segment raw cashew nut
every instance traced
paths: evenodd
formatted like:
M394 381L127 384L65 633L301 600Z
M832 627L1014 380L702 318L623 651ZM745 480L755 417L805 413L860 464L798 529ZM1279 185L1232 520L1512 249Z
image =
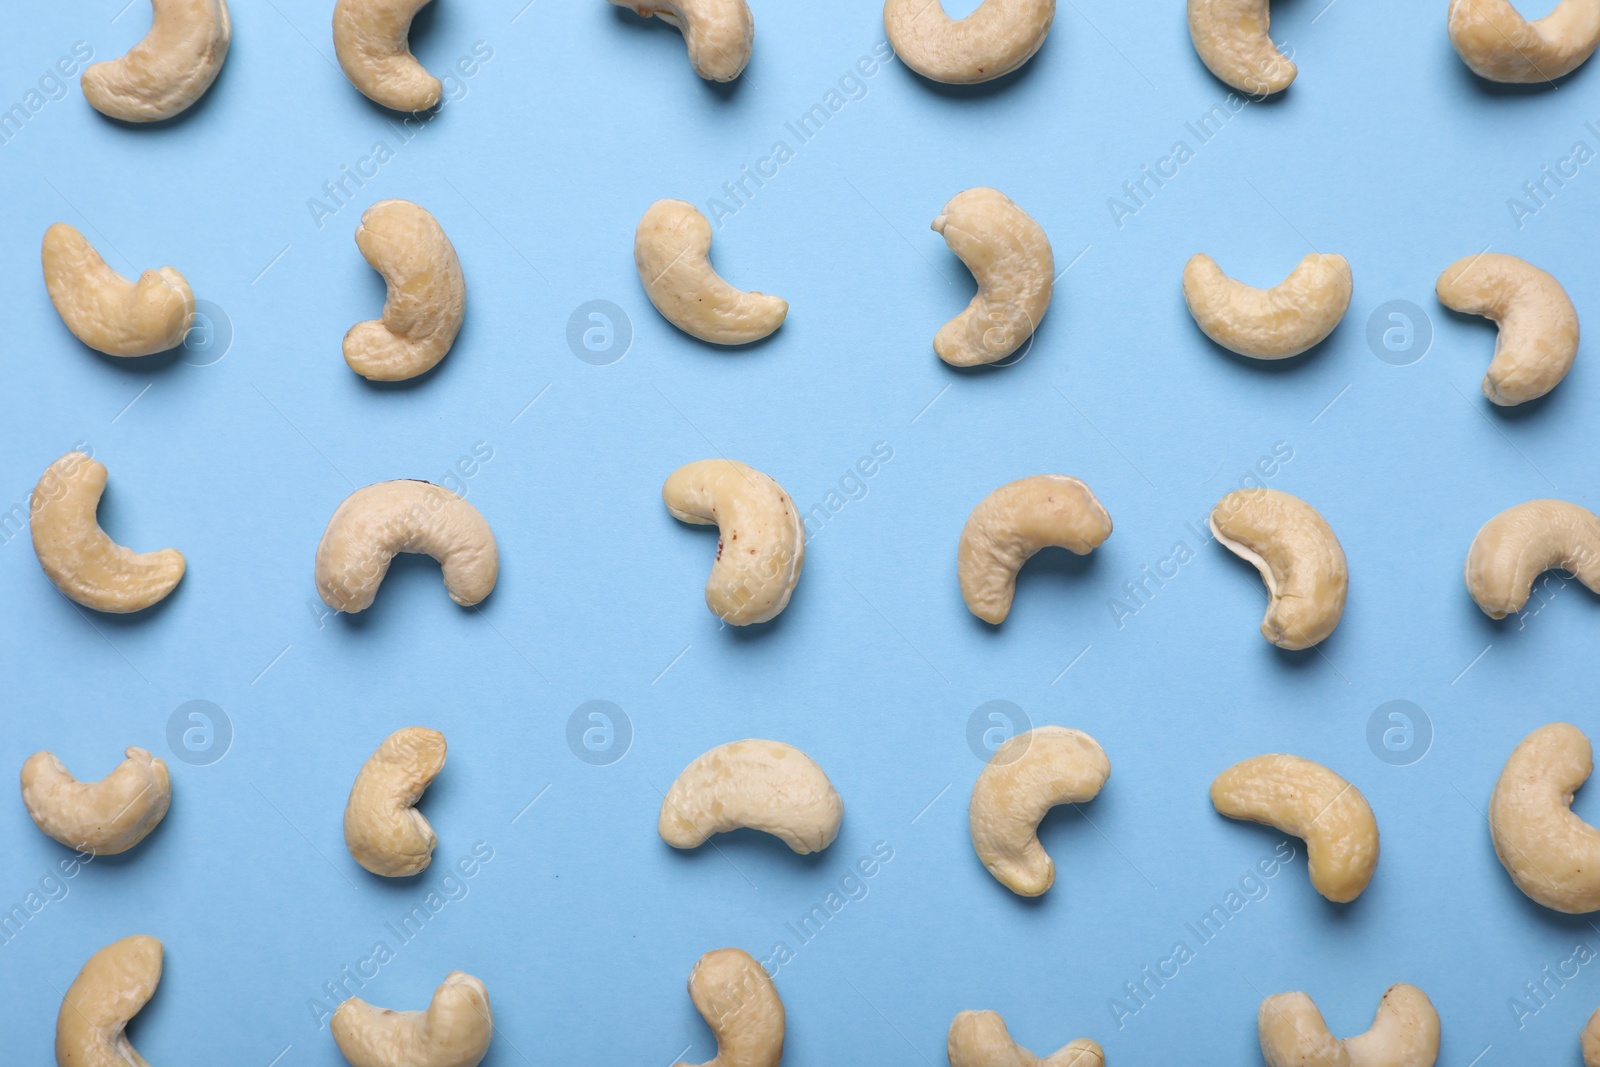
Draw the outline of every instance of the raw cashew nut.
M1494 354L1481 386L1484 396L1499 406L1517 405L1547 394L1566 376L1574 361L1579 343L1579 323L1575 308L1562 286L1550 274L1515 256L1488 252L1456 261L1441 274L1435 287L1439 301L1455 311L1488 317L1499 325Z
M447 355L463 323L466 298L464 276L454 247L434 217L419 205L402 199L388 199L372 205L363 214L354 238L365 260L384 277L388 290L382 319L360 322L348 331L343 342L343 356L352 369L370 380L395 381L410 379L430 370Z
M1372 1026L1364 1033L1343 1039L1334 1038L1311 998L1304 992L1289 992L1266 997L1258 1012L1258 1035L1266 1067L1432 1067L1439 1052L1441 1020L1424 991L1410 984L1398 983L1386 990L1376 1011Z
M183 276L170 266L144 271L137 282L129 282L107 264L79 230L66 223L55 223L47 230L42 243L43 273L50 299L66 327L86 346L111 356L142 356L170 350L183 342L191 326L195 303L193 293Z
M805 553L805 529L791 497L769 476L735 460L716 459L691 462L675 471L663 484L662 497L674 519L698 525L716 524L720 530L717 554L706 585L705 600L711 611L729 624L740 626L768 622L786 608L800 575Z
M779 836L795 853L806 854L826 849L836 839L843 816L842 800L824 771L800 749L782 742L750 739L723 744L706 752L689 764L668 790L660 810L658 828L661 838L676 849L696 848L715 834L746 827Z
M56 1024L55 1054L58 1067L150 1067L134 1049L124 1029L154 994L162 974L163 944L155 938L137 934L112 943L91 955L64 996Z
M145 38L119 59L97 63L85 69L80 85L89 104L106 116L128 122L148 122L168 119L186 110L209 89L223 65L231 40L231 22L226 0L152 0L152 26Z
M1111 518L1086 484L1074 477L1048 474L1028 477L1006 484L985 497L970 514L959 541L957 572L964 600L972 613L990 624L1002 623L1010 611L1018 572L1027 560L1046 546L1060 547L1084 556L1100 545L1112 532Z
M105 466L82 452L69 452L48 467L32 492L30 525L34 549L45 574L62 593L80 605L110 613L129 613L145 609L165 598L184 576L186 565L183 555L174 548L139 554L112 541L97 524L97 508L108 478Z
M968 16L959 20L949 18L939 0L885 0L883 19L888 39L898 57L921 76L948 84L976 84L998 78L1019 69L1040 49L1049 31L1055 12L1055 0L985 0Z
M1448 31L1450 40L1470 69L1482 78L1502 83L1529 83L1546 82L1564 76L1583 64L1600 44L1600 0L1562 0L1550 14L1529 24L1507 0L1451 0L1448 11Z
M1007 196L994 188L975 187L956 194L931 224L975 277L979 289L964 311L941 327L934 339L935 354L951 365L965 367L994 363L1012 355L1032 337L1050 304L1055 276L1051 246L1042 228Z
M433 729L409 726L390 735L364 764L354 782L344 814L344 836L350 854L368 871L386 877L409 877L428 868L437 840L434 830L415 805L444 767L448 748L444 735Z
M1580 1043L1585 1067L1600 1067L1600 1008L1592 1015L1581 1034Z
M1306 840L1309 876L1314 888L1329 901L1347 903L1356 899L1371 881L1379 859L1379 833L1373 812L1361 791L1322 764L1291 755L1268 754L1241 761L1219 774L1210 787L1210 798L1217 811L1226 817L1261 823Z
M482 980L455 970L438 986L426 1011L397 1011L376 1007L356 997L341 1002L329 1024L342 1056L354 1067L475 1067L485 1058L495 1031L489 997Z
M785 1031L785 1011L775 987L765 968L746 952L732 947L706 953L696 963L687 982L691 1000L717 1040L718 1055L700 1067L778 1067L781 1061ZM690 1067L679 1063L674 1067Z
M426 481L404 479L376 483L353 492L335 511L317 548L315 574L317 587L324 601L337 611L355 613L370 607L395 554L406 552L426 554L440 562L445 586L453 602L468 607L478 604L492 592L498 575L497 546L490 526L475 507L450 490Z
M1348 585L1348 565L1341 546L1331 527L1311 505L1287 493L1265 488L1246 488L1229 493L1212 509L1209 528L1226 549L1256 566L1268 590L1269 603L1260 629L1270 643L1288 650L1302 650L1318 644L1335 630L1344 609Z
M1101 1047L1090 1039L1076 1039L1047 1057L1038 1057L1013 1041L1001 1016L993 1011L969 1011L961 1011L952 1021L947 1040L947 1051L950 1067L1103 1067L1105 1057Z
M1573 575L1587 588L1600 594L1600 516L1574 503L1542 498L1516 505L1496 515L1481 527L1471 543L1465 566L1465 581L1472 598L1485 613L1498 620L1525 607L1534 581L1547 570L1563 570Z
M779 297L736 289L719 276L709 262L712 233L708 220L692 205L682 200L662 199L651 205L637 226L633 258L649 300L672 325L698 339L721 345L743 345L769 336L781 326L788 312L788 303Z
M170 807L171 787L167 764L142 748L128 747L123 762L102 780L82 782L76 779L58 758L48 751L36 752L25 761L20 774L22 799L31 818L44 833L67 847L97 855L114 855L128 851L145 838L161 822Z
M1352 275L1346 259L1341 255L1307 254L1283 281L1268 289L1255 288L1226 276L1211 257L1198 253L1186 263L1181 284L1188 308L1203 332L1215 343L1236 353L1258 359L1279 359L1298 355L1324 340L1342 320L1352 296Z
M754 30L751 12L745 0L609 0L614 4L634 10L641 17L657 17L681 31L687 44L690 62L696 74L709 81L726 82L734 80L745 68L751 56Z
M369 99L394 111L420 112L434 107L441 100L443 83L427 71L410 52L409 34L414 15L431 0L336 0L333 17L333 41L339 64L350 82Z
M1297 73L1296 65L1275 47L1270 36L1269 0L1188 0L1188 23L1192 41L1199 57L1214 76L1235 89L1256 96L1265 96L1281 92L1291 84Z
M1578 914L1600 910L1600 830L1586 823L1571 811L1572 798L1593 770L1591 743L1577 727L1564 723L1552 723L1535 730L1519 743L1507 760L1491 796L1489 814L1491 836L1498 857L1517 886L1532 900L1561 913Z
M1021 896L1040 896L1054 884L1055 865L1037 838L1038 825L1049 810L1057 805L1083 803L1095 798L1110 775L1110 762L1100 745L1085 732L1049 724L1017 735L998 746L976 781L969 804L969 825L975 851L987 870L1005 886Z

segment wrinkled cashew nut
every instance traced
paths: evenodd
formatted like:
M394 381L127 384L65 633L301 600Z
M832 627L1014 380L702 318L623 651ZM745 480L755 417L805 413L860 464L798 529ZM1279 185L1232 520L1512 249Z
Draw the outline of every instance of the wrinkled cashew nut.
M370 607L395 555L404 552L427 554L441 564L445 586L453 602L465 607L477 605L493 591L498 573L497 545L488 523L474 506L446 488L425 481L405 479L376 483L353 492L335 511L316 550L315 581L323 600L338 612L356 613Z
M184 556L174 548L139 554L112 541L97 523L97 508L108 478L105 466L76 450L61 457L48 467L32 492L30 525L34 549L44 573L63 594L78 604L108 613L130 613L152 606L170 594L186 572Z
M52 304L71 333L87 346L106 355L125 357L142 356L167 351L183 343L191 325L195 306L193 292L181 273L170 267L143 271L137 282L130 282L109 266L78 229L66 223L56 223L48 228L42 243L42 272Z
M1055 0L985 0L968 16L959 20L949 18L938 0L886 0L882 16L887 36L897 56L913 70L930 80L951 84L978 84L1016 71L1037 53L1049 32L1055 12Z
M1454 311L1487 317L1498 324L1494 354L1481 385L1484 396L1497 405L1510 406L1538 398L1553 390L1571 369L1579 346L1579 321L1573 303L1556 278L1518 257L1497 253L1483 253L1453 262L1439 277L1435 289L1440 302Z
M714 1034L718 1049L716 1057L699 1067L778 1067L781 1061L785 1031L785 1010L770 976L762 965L741 949L727 948L706 953L696 962L688 981L688 991L694 1005ZM674 1067L691 1067L680 1063Z
M727 623L740 626L768 622L786 607L800 576L805 552L805 528L791 497L771 477L737 461L716 459L691 462L678 469L663 483L663 501L673 517L686 523L719 526L717 554L706 584L705 597L708 608Z
M681 31L687 45L690 62L696 74L708 81L728 82L738 77L748 63L752 52L754 29L752 16L746 0L610 0L613 4L630 9L645 19L654 16Z
M1197 253L1185 265L1182 280L1183 293L1190 312L1204 333L1215 343L1237 354L1264 360L1288 358L1302 353L1321 342L1336 328L1348 308L1352 294L1352 275L1346 259L1338 254L1308 254L1281 283L1266 289L1252 287L1226 276L1212 257Z
M643 287L652 304L672 325L698 339L721 345L743 345L769 336L781 326L787 315L788 303L779 297L736 289L718 275L709 261L712 233L708 220L692 205L681 200L665 199L653 203L638 223L633 255Z
M1584 63L1600 45L1600 0L1562 0L1550 14L1529 24L1507 0L1452 0L1448 12L1448 32L1452 44L1470 69L1482 78L1501 83L1543 83L1566 75Z
M388 292L381 319L359 322L345 334L343 356L353 370L370 380L397 381L413 378L433 368L447 355L459 332L465 313L466 292L462 270L454 247L434 217L419 205L400 198L377 202L364 212L354 238L365 260L385 278Z
M1311 998L1304 992L1279 993L1263 1000L1258 1013L1258 1035L1266 1067L1434 1067L1440 1044L1440 1019L1426 993L1414 986L1398 982L1384 992L1369 1030L1345 1039L1334 1038Z
M422 727L408 727L391 734L365 762L352 785L344 815L344 833L348 851L367 870L383 877L409 877L428 868L438 839L432 827L415 805L441 771L447 756L446 738L438 731Z
M1085 732L1049 724L1017 735L998 747L978 777L969 801L969 824L974 850L986 869L1007 888L1022 896L1039 896L1053 886L1056 865L1038 840L1037 829L1045 814L1056 805L1086 803L1098 794L1111 774L1109 760L1100 745Z
M222 68L231 40L231 22L226 0L152 0L152 26L146 37L120 58L90 65L81 77L81 87L88 102L103 115L127 122L150 122L171 118L189 108L209 89Z
M116 855L130 850L155 829L168 811L171 794L170 776L166 763L140 747L127 747L124 761L100 781L78 781L55 755L47 751L36 752L25 761L20 776L22 799L30 817L42 832L67 847L97 855Z
M1465 566L1465 583L1475 603L1492 618L1500 619L1524 609L1535 580L1548 569L1569 572L1590 591L1600 593L1600 516L1571 502L1542 498L1516 505L1496 515L1481 527L1471 543Z
M1257 96L1265 96L1281 92L1291 84L1297 73L1296 65L1276 48L1270 37L1270 16L1268 0L1188 0L1188 23L1192 41L1198 56L1215 77L1239 91Z
M947 1053L950 1067L1103 1067L1105 1057L1101 1047L1090 1039L1076 1039L1047 1057L1038 1057L1013 1041L1001 1016L993 1011L969 1011L961 1011L952 1021L947 1040Z
M991 364L1008 358L1032 338L1050 303L1055 275L1052 248L1041 226L1005 195L994 188L974 187L952 197L931 225L974 276L979 288L965 309L941 327L934 339L934 351L944 362L961 367Z
M1332 634L1343 614L1348 587L1348 565L1339 541L1328 523L1310 504L1285 492L1264 488L1246 488L1229 493L1213 508L1208 525L1224 548L1255 566L1266 586L1269 600L1260 631L1270 643L1287 650L1302 650L1318 644Z
M488 994L483 981L459 971L451 972L437 988L426 1011L397 1011L374 1006L358 998L346 999L335 1011L329 1025L339 1050L352 1067L476 1067L485 1057L494 1035L494 1022Z
M837 837L843 815L842 800L824 771L804 752L783 742L749 739L720 745L697 757L675 780L665 796L658 819L658 833L672 848L694 849L716 834L740 828L750 828L779 837L795 852L802 855L825 850Z
M151 936L134 935L115 942L97 951L84 965L63 998L56 1025L55 1052L58 1067L149 1067L134 1049L124 1029L152 997L162 976L163 944Z
M1591 743L1577 727L1564 723L1552 723L1531 732L1516 746L1505 764L1491 797L1488 818L1496 854L1518 888L1534 901L1561 913L1579 914L1600 910L1600 829L1586 823L1570 810L1573 797L1593 770Z
M337 0L333 16L333 37L337 59L348 80L369 99L392 110L417 113L434 107L441 100L443 83L427 71L410 51L409 34L414 15L431 0Z
M1217 811L1228 818L1253 821L1304 839L1307 847L1308 871L1312 885L1322 896L1335 903L1347 903L1356 899L1372 880L1379 858L1379 833L1373 811L1362 793L1355 786L1322 764L1291 755L1269 754L1243 760L1220 773L1210 786L1210 798Z
M1077 478L1063 475L1036 475L1006 484L985 497L971 512L959 540L957 571L963 598L972 614L994 625L1003 622L1011 609L1018 571L1029 558L1045 547L1060 547L1084 556L1105 541L1112 531L1111 518L1087 485Z

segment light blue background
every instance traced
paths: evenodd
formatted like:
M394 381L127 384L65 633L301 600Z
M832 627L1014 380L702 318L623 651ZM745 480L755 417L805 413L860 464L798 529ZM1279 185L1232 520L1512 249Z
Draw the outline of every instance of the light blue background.
M169 758L175 798L166 823L132 855L92 863L0 950L0 1031L16 1064L48 1064L59 995L94 949L136 931L166 942L167 973L132 1033L153 1064L334 1065L343 1061L307 1004L482 841L495 856L362 993L384 1007L418 1008L453 967L487 981L500 1029L487 1064L701 1062L715 1050L683 987L695 958L720 946L797 950L776 977L789 1014L787 1064L943 1063L946 1027L959 1009L991 1007L1039 1054L1087 1035L1116 1063L1256 1063L1255 1008L1267 993L1306 989L1341 1034L1363 1030L1388 983L1416 982L1441 1010L1444 1064L1577 1063L1577 1031L1600 998L1600 967L1586 966L1520 1027L1508 1001L1600 931L1527 902L1495 861L1482 812L1506 754L1534 726L1565 718L1594 733L1600 603L1573 584L1528 618L1493 624L1466 597L1460 565L1475 529L1504 506L1546 495L1593 506L1600 379L1585 353L1551 398L1508 413L1478 395L1494 329L1438 308L1431 286L1445 264L1488 247L1529 258L1564 281L1586 323L1600 321L1594 270L1600 163L1590 163L1519 229L1505 203L1600 121L1593 64L1551 90L1498 90L1472 78L1447 44L1443 3L1300 0L1275 13L1302 73L1281 100L1248 106L1202 147L1184 127L1228 96L1194 57L1179 2L1064 1L1044 50L1017 76L975 91L936 87L891 62L716 233L715 263L735 284L784 295L793 310L775 339L747 350L714 350L675 332L644 299L629 255L635 221L656 197L709 203L884 38L875 2L756 0L756 56L738 84L718 90L693 76L677 32L593 0L440 0L418 21L417 53L439 72L483 42L493 54L408 144L333 64L328 2L237 3L234 44L219 83L190 115L158 129L104 121L71 85L0 148L6 417L0 420L0 509L22 504L48 462L83 441L111 470L101 518L121 543L184 550L190 571L167 604L131 620L77 611L42 578L24 532L0 546L0 622L9 701L0 768L48 747L83 777L100 777L134 744ZM1285 750L1327 763L1363 789L1383 827L1383 862L1358 903L1333 907L1310 890L1300 857L1120 1029L1108 1005L1282 838L1214 814L1207 783L1233 760ZM397 566L364 616L321 618L311 557L328 515L353 487L398 476L442 480L477 444L494 453L463 485L497 531L503 572L481 613L450 603L429 560ZM680 463L723 452L773 474L809 512L880 442L894 457L813 534L799 591L777 623L750 632L721 629L700 598L715 535L675 523L658 501L661 480ZM973 711L995 698L1097 737L1115 770L1099 799L1044 824L1059 880L1041 901L1014 898L972 856L964 805L981 763L966 741ZM397 195L429 207L460 250L471 294L467 325L441 369L408 387L373 387L343 365L340 336L380 307L383 288L350 239L364 206ZM932 333L970 297L972 282L927 222L961 188L999 186L1042 223L1066 272L1028 357L1000 371L955 373L932 355ZM811 860L750 834L680 855L655 836L660 791L701 750L748 735L797 743L827 768L849 812L836 845ZM1294 455L1268 482L1317 505L1344 542L1353 584L1342 626L1316 653L1282 654L1257 633L1264 593L1253 571L1190 530L1281 441ZM122 271L174 264L231 325L232 348L133 363L95 356L64 331L39 278L38 238L57 219L79 225ZM955 542L969 509L998 484L1046 470L1084 477L1115 517L1115 535L1086 561L1042 557L1025 571L1011 619L991 630L965 612L954 578ZM1180 300L1180 267L1201 249L1248 283L1273 284L1312 248L1346 254L1357 281L1348 318L1324 346L1287 365L1247 364L1205 341ZM387 732L413 723L445 731L450 762L422 806L441 836L434 870L410 883L371 878L343 850L340 815L354 772ZM0 107L19 101L78 40L110 59L144 34L144 4L90 0L11 11L0 50ZM63 856L14 799L0 808L0 905L20 902ZM224 708L236 736L219 763L191 767L166 747L168 717L195 698ZM593 699L615 701L631 722L631 750L607 767L582 762L567 745L568 716ZM626 309L634 340L619 363L594 367L568 349L568 317L595 298ZM1425 758L1396 768L1368 748L1368 717L1396 698L1421 706L1435 734ZM1367 319L1390 299L1423 308L1432 348L1407 367L1375 358ZM894 856L809 945L787 930L880 841ZM1181 139L1195 157L1120 229L1106 202ZM306 202L380 140L395 156L319 229ZM1196 555L1120 628L1109 603L1182 541Z

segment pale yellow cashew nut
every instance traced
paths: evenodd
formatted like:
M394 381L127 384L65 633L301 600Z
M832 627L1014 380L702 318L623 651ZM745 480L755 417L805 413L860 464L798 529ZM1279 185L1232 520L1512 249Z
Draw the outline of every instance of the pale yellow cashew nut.
M1281 92L1291 84L1297 73L1296 64L1277 50L1270 37L1270 17L1268 0L1188 0L1188 23L1192 41L1198 56L1213 75L1233 88L1252 95L1265 96Z
M337 59L348 80L369 99L392 110L416 113L434 107L441 100L443 83L427 71L410 51L409 34L414 15L431 0L336 0L333 16L333 38Z
M25 761L20 774L21 796L30 817L42 832L67 847L96 855L116 855L130 850L152 832L168 811L171 794L170 776L166 763L140 747L127 747L124 761L100 781L78 781L58 758L48 751L36 752Z
M495 1030L488 992L480 979L455 970L438 986L426 1011L398 1011L376 1007L356 997L340 1003L329 1024L339 1051L353 1067L476 1067L487 1054Z
M1600 1067L1600 1008L1591 1015L1580 1036L1580 1045L1585 1067Z
M1095 1041L1078 1038L1046 1057L1038 1057L1013 1041L1001 1016L994 1011L961 1011L952 1021L947 1038L947 1055L951 1067L1103 1067L1105 1060L1103 1050Z
M717 1040L718 1055L698 1067L777 1067L781 1063L786 1021L784 1006L766 969L742 949L726 948L708 952L697 961L688 980L689 996ZM674 1067L691 1067L680 1063Z
M396 381L413 378L435 367L449 351L459 333L465 314L466 293L463 273L455 249L435 218L419 205L399 198L377 202L364 212L354 238L365 260L384 277L388 292L381 319L360 322L348 331L343 342L344 359L354 371L371 380Z
M1302 650L1318 644L1333 632L1343 614L1348 587L1348 565L1342 548L1331 527L1310 504L1285 492L1265 488L1246 488L1229 493L1212 509L1209 528L1226 549L1255 566L1267 588L1269 601L1261 626L1262 635L1271 643L1287 650Z
M1016 71L1037 53L1049 32L1055 12L1055 0L985 0L968 16L958 20L949 18L939 0L886 0L882 17L888 39L897 56L918 74L935 81L951 84L978 84Z
M1309 253L1280 284L1264 289L1252 287L1226 276L1211 257L1198 253L1186 263L1181 281L1184 297L1192 316L1205 334L1214 342L1235 353L1262 360L1281 359L1297 355L1320 343L1337 327L1348 307L1352 294L1352 275L1347 261L1341 255Z
M1547 570L1566 570L1591 591L1600 593L1600 516L1571 502L1542 498L1516 505L1496 515L1481 527L1470 545L1464 572L1467 589L1481 610L1496 620L1521 610L1527 604L1534 581Z
M979 289L961 314L944 324L933 339L936 355L951 365L965 367L989 364L1006 359L1027 343L1041 322L1051 300L1055 275L1052 248L1041 226L1006 196L994 188L974 187L954 196L931 224L972 273Z
M104 115L127 122L148 122L168 119L186 110L210 88L221 69L231 42L231 19L225 0L152 0L152 26L146 37L120 58L91 65L82 75L81 86L87 101Z
M1524 19L1508 0L1451 0L1448 11L1448 32L1452 44L1471 70L1484 79L1505 83L1533 83L1549 81L1564 76L1585 62L1600 45L1600 0L1562 0L1550 14L1531 23Z
M438 731L422 727L408 727L391 734L364 763L349 794L343 822L347 850L367 870L383 877L409 877L428 868L438 838L427 820L415 806L443 768L447 753L446 738Z
M122 357L142 356L170 350L183 342L191 325L195 304L193 293L183 275L171 267L143 271L137 282L130 282L109 266L78 229L65 223L55 223L47 230L42 243L42 269L49 297L64 324L83 344L104 354Z
M752 16L746 0L609 0L613 4L633 10L642 17L656 17L681 31L685 40L691 65L697 75L709 81L726 82L733 80L746 68L752 52L754 29Z
M1311 998L1303 992L1278 993L1263 1000L1258 1013L1258 1035L1266 1067L1434 1067L1440 1044L1440 1019L1427 994L1415 986L1398 982L1384 992L1369 1030L1345 1039L1334 1038Z
M1517 887L1535 902L1559 912L1577 914L1600 911L1600 829L1586 823L1570 810L1573 797L1593 770L1591 743L1577 727L1564 723L1552 723L1532 731L1516 747L1507 760L1491 796L1489 814L1491 837L1498 857Z
M742 626L770 621L787 606L801 573L805 550L805 530L792 499L775 480L741 462L710 458L684 465L667 478L662 490L663 501L674 518L691 524L719 526L717 555L706 584L705 597L708 608L727 623Z
M1557 386L1572 367L1579 345L1579 321L1574 305L1560 283L1550 274L1515 256L1488 252L1455 261L1440 275L1435 288L1440 303L1458 312L1487 317L1499 325L1493 357L1481 385L1483 395L1499 406L1517 405L1544 395Z
M720 745L697 757L675 780L665 796L658 819L658 833L672 848L694 849L716 834L739 828L750 828L779 837L798 855L825 850L836 839L844 812L841 798L822 768L798 748L778 741L750 739Z
M698 339L721 345L743 345L769 336L781 326L787 315L788 303L779 297L735 288L719 276L709 261L712 233L708 220L692 205L682 200L665 199L654 202L638 223L633 256L640 279L651 303L672 325Z
M1105 541L1112 531L1112 519L1086 484L1079 479L1063 475L1036 475L1008 483L988 495L972 510L960 537L956 567L963 597L971 613L987 622L998 625L1008 616L1014 596L1017 574L1025 562L1044 547L1060 547L1084 556Z
M99 950L90 957L64 995L56 1025L55 1056L58 1067L150 1067L134 1049L124 1029L152 997L161 979L163 951L161 941L149 936L137 935L121 939Z

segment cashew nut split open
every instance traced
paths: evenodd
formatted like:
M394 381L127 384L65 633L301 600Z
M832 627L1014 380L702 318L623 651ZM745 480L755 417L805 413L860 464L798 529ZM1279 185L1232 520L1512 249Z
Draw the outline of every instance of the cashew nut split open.
M370 607L394 556L403 552L425 553L440 562L445 586L453 602L470 608L492 593L498 574L497 546L490 526L474 506L446 488L425 481L405 479L376 483L353 492L335 511L317 549L315 573L317 587L324 601L337 611L355 613Z
M1346 260L1341 255L1307 254L1283 281L1268 289L1255 288L1226 276L1211 257L1197 253L1184 266L1182 286L1187 306L1201 329L1213 342L1238 354L1265 360L1286 358L1300 354L1324 340L1342 320L1352 296L1352 275Z
M1038 1057L1013 1041L1001 1016L993 1011L969 1011L961 1011L952 1021L947 1040L947 1054L951 1067L1103 1067L1105 1057L1101 1047L1090 1039L1077 1039L1046 1057Z
M480 979L455 970L438 986L426 1011L397 1011L376 1007L356 997L341 1002L329 1024L342 1056L354 1067L475 1067L485 1058L495 1030L488 992Z
M409 34L414 15L431 0L336 0L333 16L333 37L336 56L349 81L369 99L392 110L416 113L434 107L441 100L443 83L427 71L410 51Z
M973 509L962 532L958 548L958 576L964 600L972 613L990 624L1002 623L1010 612L1018 571L1028 559L1045 547L1060 547L1084 556L1105 541L1112 531L1111 518L1086 484L1074 477L1046 474L1013 481L989 494Z
M1318 644L1334 631L1344 611L1348 585L1348 565L1341 546L1331 527L1310 504L1285 492L1264 488L1246 488L1227 494L1212 511L1208 526L1225 549L1255 565L1268 589L1269 603L1260 628L1265 639L1286 650L1302 650Z
M1210 798L1217 811L1226 817L1261 823L1306 840L1309 876L1314 888L1331 902L1347 903L1356 899L1371 881L1379 859L1379 833L1373 812L1361 791L1337 774L1319 763L1291 755L1268 754L1241 761L1219 774L1210 787Z
M956 194L930 224L973 274L979 287L966 309L939 329L934 340L934 350L947 364L963 367L991 364L1011 356L1026 343L1041 322L1051 300L1055 275L1052 248L1042 228L1007 196L994 188L975 187Z
M122 57L92 65L82 75L81 86L87 101L99 112L125 122L151 122L170 118L186 110L210 88L221 69L231 41L231 22L226 0L152 0L152 26L147 36Z
M58 1067L150 1067L134 1049L124 1030L130 1021L153 996L162 974L163 946L156 938L137 934L112 943L90 957L64 995L56 1025L55 1054Z
M154 605L171 593L186 571L185 557L174 548L139 554L112 541L97 523L97 508L108 478L106 466L76 450L61 457L48 467L32 492L30 526L35 553L45 574L65 596L83 606L109 613L132 613Z
M654 202L638 223L633 254L639 275L650 302L672 325L698 339L721 345L743 345L769 336L781 326L788 312L788 303L779 297L736 289L719 276L709 262L712 232L709 222L693 205L681 200L665 199Z
M182 343L191 325L195 304L193 293L183 276L171 266L143 271L137 282L130 282L109 266L78 229L66 223L55 223L47 230L42 243L42 269L49 296L64 324L83 344L104 354L123 357L142 356L167 351Z
M1488 817L1495 852L1519 889L1536 902L1557 911L1575 915L1600 910L1600 829L1586 823L1571 811L1572 798L1593 770L1591 743L1577 727L1564 723L1552 723L1535 730L1518 743L1505 764L1491 797Z
M370 380L397 381L413 378L433 368L448 353L463 323L466 297L464 276L454 247L434 217L419 205L400 198L377 202L364 212L354 238L365 260L386 279L387 295L381 320L361 321L347 332L343 342L343 356L352 369Z
M1600 594L1600 516L1571 502L1542 498L1516 505L1496 515L1481 527L1471 543L1465 566L1465 580L1469 593L1483 611L1496 620L1524 609L1534 582L1545 570L1563 570L1573 575L1587 588Z
M1454 47L1471 70L1484 79L1505 83L1540 83L1560 78L1584 63L1600 45L1600 3L1595 0L1564 0L1548 15L1529 24L1507 0L1452 0L1448 10L1448 34Z
M740 626L768 622L786 608L801 573L805 550L805 528L791 497L771 477L735 460L709 459L688 463L669 476L662 488L663 501L674 518L691 524L719 526L717 555L706 584L705 597L709 609L728 624Z
M658 819L659 836L675 849L694 849L715 834L748 827L779 837L795 852L802 855L825 850L837 836L843 816L842 800L824 771L801 750L783 742L749 739L720 745L697 757L675 780L665 796Z
M697 961L688 980L689 996L717 1040L718 1055L699 1067L777 1067L781 1062L786 1021L784 1006L766 969L742 949L726 948L708 952ZM679 1063L674 1067L690 1067Z
M1342 1039L1333 1036L1311 998L1304 992L1279 993L1263 1000L1258 1013L1258 1035L1266 1067L1434 1067L1440 1044L1440 1017L1425 993L1415 986L1399 982L1384 992L1370 1028L1365 1033Z
M1049 31L1055 14L1055 0L985 0L968 16L959 20L949 18L939 0L885 0L883 19L887 37L897 56L919 74L934 81L951 84L976 84L999 78L1020 68L1040 49Z
M1552 275L1517 257L1498 253L1483 253L1453 262L1440 276L1435 289L1440 302L1455 311L1488 317L1499 325L1493 356L1480 388L1491 402L1504 406L1520 404L1547 394L1566 376L1574 361L1580 340L1577 312L1563 287Z
M116 855L130 850L155 829L170 808L171 786L167 764L140 747L127 747L124 761L100 781L78 781L55 755L47 751L36 752L24 762L20 776L22 799L29 815L42 832L67 847L97 855Z
M1085 732L1049 724L1017 735L998 746L976 781L969 804L969 825L975 851L987 870L1005 886L1021 896L1040 896L1053 885L1056 867L1038 840L1037 829L1045 814L1054 806L1087 802L1097 795L1110 775L1110 762L1100 745Z
M1278 51L1270 37L1270 17L1268 0L1188 0L1188 23L1192 41L1199 57L1215 77L1239 91L1257 96L1271 95L1286 89L1297 75L1297 68L1291 60Z
M695 73L708 81L727 82L736 79L748 64L752 52L754 29L752 16L746 0L610 0L614 4L634 10L641 17L656 17L681 31L686 42L690 61Z
M383 877L409 877L428 868L437 840L434 830L415 805L441 771L447 756L446 738L438 731L422 727L408 727L391 734L364 764L354 782L344 814L344 836L350 854L367 870Z

